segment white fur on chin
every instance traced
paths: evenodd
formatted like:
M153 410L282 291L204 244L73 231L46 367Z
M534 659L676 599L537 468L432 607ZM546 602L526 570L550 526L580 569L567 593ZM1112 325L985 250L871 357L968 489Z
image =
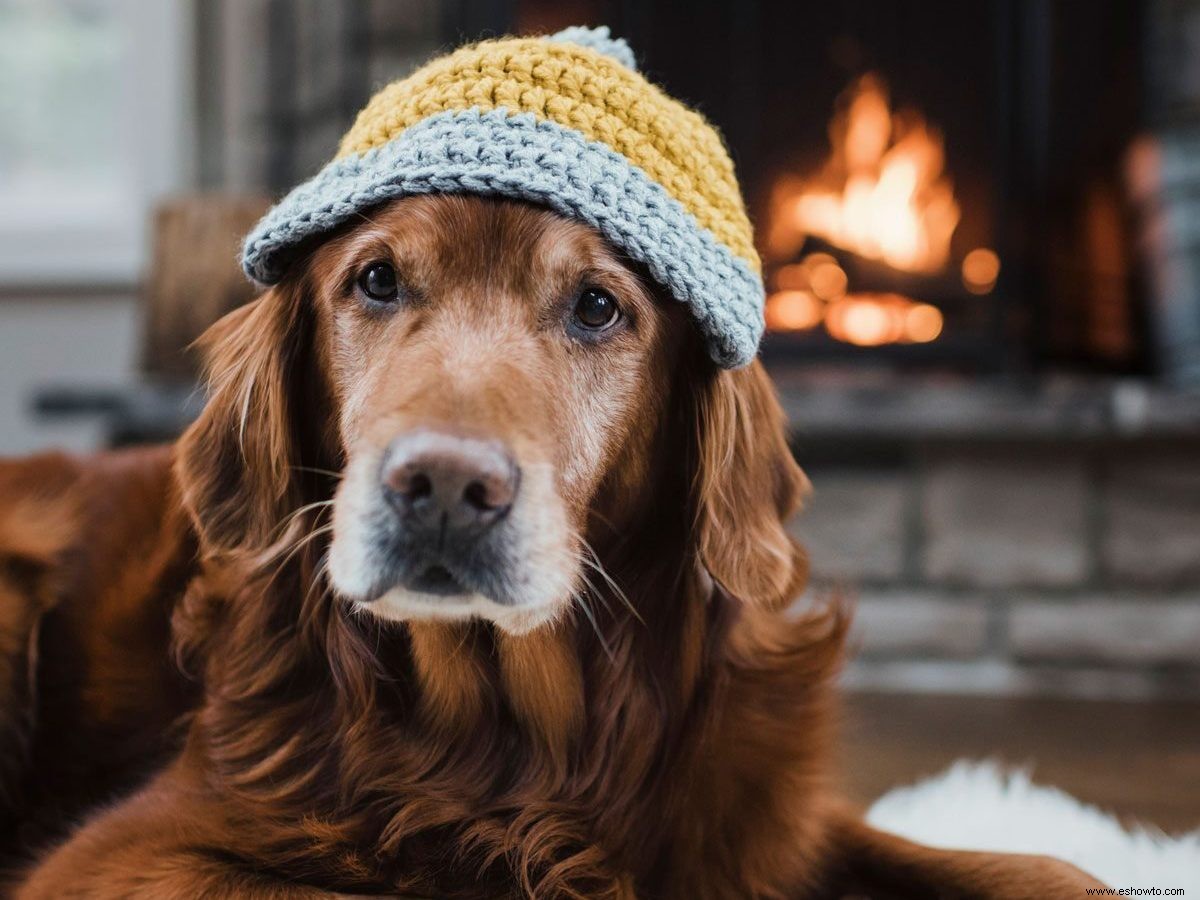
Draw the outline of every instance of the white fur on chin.
M959 761L943 774L910 787L893 790L871 806L867 818L873 826L924 844L949 849L1042 854L1064 859L1114 888L1183 888L1187 893L1179 896L1200 896L1200 829L1174 838L1144 827L1123 828L1116 818L1055 788L1033 784L1027 771L1007 770L994 763Z
M432 595L396 586L373 602L355 601L355 607L360 611L393 621L461 621L478 618L490 621L507 633L518 635L530 632L554 619L558 610L555 604L532 605L516 607L499 604L480 594L457 596Z

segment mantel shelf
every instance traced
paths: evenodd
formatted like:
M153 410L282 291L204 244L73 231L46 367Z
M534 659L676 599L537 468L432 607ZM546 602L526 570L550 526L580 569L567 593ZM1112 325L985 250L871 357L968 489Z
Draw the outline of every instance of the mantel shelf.
M893 443L916 443L934 441L1057 441L1108 442L1164 440L1200 442L1200 393L1176 391L1143 379L1051 377L1027 384L970 379L955 379L900 375L869 377L825 374L781 363L769 366L796 439L804 441L873 441Z

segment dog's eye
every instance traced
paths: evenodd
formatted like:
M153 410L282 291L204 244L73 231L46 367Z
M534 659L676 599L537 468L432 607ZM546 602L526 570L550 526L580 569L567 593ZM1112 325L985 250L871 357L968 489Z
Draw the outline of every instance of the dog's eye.
M610 295L593 288L588 288L581 292L576 302L573 315L578 326L589 331L603 331L613 326L620 318L620 310L616 302Z
M399 286L395 269L391 264L384 262L374 262L367 266L360 275L358 281L358 286L367 297L378 302L392 302L397 300L399 295Z

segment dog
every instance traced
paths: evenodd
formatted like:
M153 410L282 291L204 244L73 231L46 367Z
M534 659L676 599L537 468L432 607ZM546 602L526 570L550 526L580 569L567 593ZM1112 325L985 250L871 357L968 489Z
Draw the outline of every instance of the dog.
M436 195L395 200L310 247L282 282L216 324L203 339L211 399L174 447L10 462L0 468L0 610L4 621L0 724L7 848L16 897L316 897L352 895L575 898L1077 897L1099 882L1050 858L932 850L871 829L831 789L837 670L850 617L838 599L797 615L786 610L807 579L807 557L784 527L809 488L788 446L783 416L763 366L715 367L684 308L588 226L532 204L492 198Z

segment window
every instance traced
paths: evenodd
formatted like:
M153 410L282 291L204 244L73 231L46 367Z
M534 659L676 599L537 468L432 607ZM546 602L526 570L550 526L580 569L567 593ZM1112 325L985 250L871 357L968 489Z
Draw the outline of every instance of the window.
M188 120L187 0L0 0L0 281L11 284L128 283L137 278L144 259L147 217L154 199L179 186L184 166L185 130Z

